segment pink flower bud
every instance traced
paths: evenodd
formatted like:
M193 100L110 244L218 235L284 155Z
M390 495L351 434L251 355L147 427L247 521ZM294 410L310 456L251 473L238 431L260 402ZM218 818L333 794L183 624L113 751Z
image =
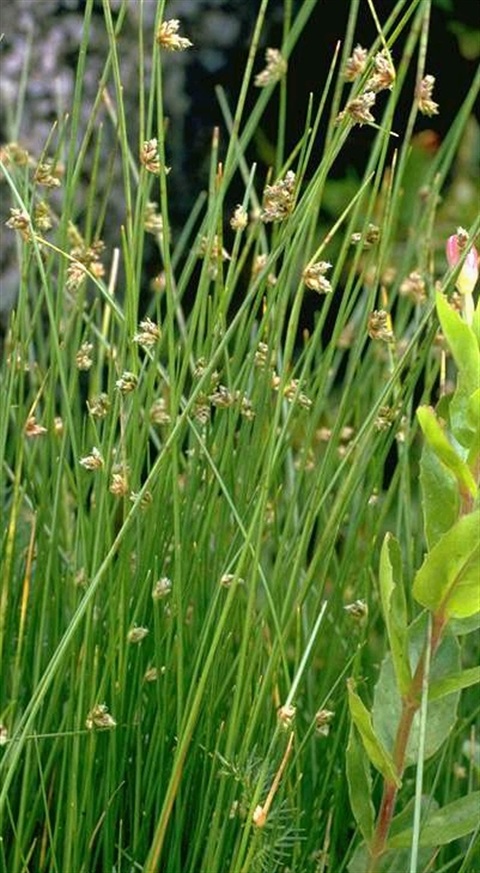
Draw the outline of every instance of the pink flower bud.
M456 286L460 294L472 294L479 275L479 256L475 246L472 245L464 261L460 272L456 280ZM468 234L462 228L458 228L457 233L449 237L446 244L446 255L449 266L454 267L459 261L468 243Z

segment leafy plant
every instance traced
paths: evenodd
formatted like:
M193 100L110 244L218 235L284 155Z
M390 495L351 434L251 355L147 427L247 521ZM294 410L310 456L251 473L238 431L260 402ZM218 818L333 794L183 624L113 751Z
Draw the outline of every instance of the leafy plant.
M476 709L467 696L479 676L474 665L477 602L474 581L478 472L478 312L467 293L456 299L461 316L437 290L463 283L480 220L459 154L471 129L480 71L465 94L447 135L433 154L418 137L417 116L439 111L427 62L430 0L397 0L380 20L374 2L351 2L345 39L333 48L328 76L303 102L304 127L291 150L287 147L289 76L316 2L285 2L281 44L263 49L268 2L261 0L237 100L217 88L220 125L213 130L209 176L183 228L172 225L171 168L177 159L164 106L164 66L195 40L159 0L152 28L143 19L154 4L134 3L138 66L135 83L121 53L132 4L102 2L100 22L108 43L92 112L81 113L96 3L86 0L72 112L58 118L47 141L32 155L21 145L20 112L14 114L0 165L18 256L18 299L10 316L0 366L0 834L0 869L6 873L273 873L389 869L428 864L435 844L444 870L462 858L462 873L470 873L475 846L457 842L470 833L478 780ZM447 365L436 343L436 312L458 371L456 390L430 409ZM335 180L338 157L352 140L367 145L365 167ZM255 152L268 106L277 114L278 134L266 166ZM450 251L451 267L444 279L444 245L460 212L468 245ZM367 11L377 34L368 49L356 44L360 15ZM360 680L377 683L371 712L362 701ZM128 87L138 95L138 117L132 120L124 101ZM410 108L400 130L396 118L403 101ZM407 773L417 764L417 790Z
M422 808L422 765L445 742L455 724L460 690L480 682L480 668L461 669L458 638L480 622L480 511L477 507L480 464L480 418L478 406L480 391L479 306L472 317L475 325L466 323L440 290L436 292L436 308L445 342L458 368L455 392L441 398L437 412L424 405L416 411L425 440L421 463L422 504L428 551L413 579L412 594L426 612L408 624L400 545L390 533L385 536L380 557L379 581L382 609L390 650L384 661L375 688L373 710L370 714L349 682L349 702L352 724L347 757L347 771L352 809L365 841L349 863L349 870L382 871L395 870L406 864L403 847L412 846L409 867L412 872L428 862L428 851L474 832L478 828L479 790L438 809L434 804ZM416 796L409 828L402 812L402 829L394 819L396 799L407 767L416 765L418 769ZM383 777L383 793L375 825L371 776L357 737L371 762ZM467 293L471 295L479 270L471 269ZM479 256L472 247L467 256L476 265Z

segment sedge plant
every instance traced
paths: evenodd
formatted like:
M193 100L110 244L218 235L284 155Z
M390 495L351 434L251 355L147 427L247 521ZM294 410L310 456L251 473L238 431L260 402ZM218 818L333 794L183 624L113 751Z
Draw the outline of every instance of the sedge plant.
M16 234L19 288L3 343L0 388L1 551L0 556L0 870L4 873L223 873L428 870L474 871L478 850L478 750L474 688L478 650L478 307L464 281L479 226L465 141L478 135L472 116L480 75L472 83L444 140L428 159L417 138L417 117L437 115L433 73L426 68L431 0L401 0L388 6L355 0L319 92L304 95L304 128L291 150L287 144L289 73L300 37L319 1L285 2L282 44L263 48L270 4L261 0L236 103L220 88L208 176L182 229L171 224L170 125L164 106L165 62L196 46L159 0L153 30L144 26L145 2L138 0L138 118L128 115L121 44L130 4L101 3L107 50L88 124L82 126L83 79L92 37L94 2L86 0L72 112L58 120L35 156L22 148L18 112L11 120L11 139L1 150L2 185L11 200L9 232ZM362 172L339 183L331 170L351 137L369 137L368 157ZM265 163L254 151L268 106L278 113L278 134ZM355 34L361 14L372 18L377 36L371 47L358 46ZM396 109L407 94L411 108L404 128L396 130ZM118 228L108 224L111 197L124 205ZM145 275L146 253L154 250L154 280ZM373 687L373 713L361 702Z

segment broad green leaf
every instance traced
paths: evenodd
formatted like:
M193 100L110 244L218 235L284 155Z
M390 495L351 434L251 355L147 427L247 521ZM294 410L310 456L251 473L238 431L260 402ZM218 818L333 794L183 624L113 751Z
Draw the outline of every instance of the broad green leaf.
M480 683L480 666L477 666L463 670L459 673L438 680L432 683L429 688L429 700L432 701L450 694L455 691Z
M478 432L479 420L476 416L477 397L478 389L474 392L470 378L465 372L459 371L455 391L451 398L449 409L450 415L449 422L449 426L453 435L458 442L467 449L475 448L475 441L478 436Z
M410 868L410 859L411 853L410 848L406 849L399 849L387 850L378 861L375 867L376 873L407 873ZM351 859L348 864L348 873L364 873L369 870L371 861L368 847L363 843L357 847ZM433 870L431 863L435 853L431 847L426 848L421 848L418 855L419 870Z
M347 680L348 697L351 717L359 733L366 752L370 760L377 770L390 782L394 782L397 787L400 787L401 781L397 775L393 761L390 755L383 746L376 733L373 727L371 715L354 689L354 685L353 680Z
M463 517L448 531L444 534L429 553L414 579L413 594L417 601L429 609L435 611L442 609L447 617L466 618L480 611L480 511L478 510Z
M375 689L372 714L375 733L388 753L393 754L397 731L402 711L402 699L397 688L391 654L389 652L383 662ZM424 759L431 757L445 741L456 722L456 712L460 694L458 690L438 700L429 701L427 722L424 740ZM455 637L447 631L441 642L430 665L430 685L444 677L459 673L461 669L459 645ZM408 632L409 644L410 667L413 674L423 652L427 633L428 614L424 613L410 625ZM420 706L414 717L407 747L405 761L407 767L418 762L420 730Z
M462 636L475 631L480 628L480 612L463 619L452 619L449 623L449 630L457 636Z
M455 522L459 516L460 506L460 499L456 477L447 466L443 463L427 441L423 447L420 463L420 480L422 491L422 503L425 535L428 548L431 549L440 538Z
M406 693L411 683L411 676L408 657L407 644L407 618L405 597L402 579L402 564L400 547L397 541L391 534L387 533L383 543L380 558L380 589L383 612L397 681L402 694Z
M389 832L391 838L400 833L412 828L415 812L416 800L414 796L408 801L403 809L393 818ZM433 796L423 794L420 799L421 813L421 820L425 819L434 812L439 809L439 805Z
M478 431L478 418L475 418L475 409L472 405L471 397L480 387L480 352L478 342L472 327L468 325L458 312L453 309L443 295L437 293L436 301L438 314L442 329L458 369L457 386L450 405L450 425L453 436L463 445L468 448L473 445Z
M422 826L420 832L420 846L425 848L448 844L454 840L466 836L471 833L478 827L480 804L480 790L459 799L431 813ZM412 830L408 829L394 836L388 841L389 848L402 848L407 847L411 844Z
M478 342L472 327L468 325L458 312L452 308L445 297L437 291L436 298L437 311L442 330L458 369L461 373L466 375L469 380L472 392L480 387L480 351Z
M348 784L350 803L355 820L364 838L368 843L373 833L375 812L371 797L372 791L372 782L369 762L364 753L363 746L358 740L355 727L351 725L346 754L346 772Z
M431 407L422 406L417 409L417 417L426 440L443 464L453 473L460 484L475 498L478 490L472 473L466 462L462 459L450 442L444 430L437 419L435 412Z

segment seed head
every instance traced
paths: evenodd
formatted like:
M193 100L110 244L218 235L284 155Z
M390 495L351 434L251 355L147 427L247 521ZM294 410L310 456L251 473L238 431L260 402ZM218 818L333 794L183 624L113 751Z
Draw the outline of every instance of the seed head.
M345 606L344 605L344 610L350 615L352 615L355 619L362 620L368 616L368 607L365 601L359 599L354 602Z
M435 83L435 77L431 75L427 75L421 80L417 94L417 99L419 111L424 115L431 116L438 114L439 106L436 102L431 99L434 85Z
M346 116L354 124L362 125L372 123L376 120L370 111L375 102L376 94L372 91L367 91L348 102L344 110L338 116L337 121L342 121Z
M373 224L369 223L365 233L359 232L352 234L351 239L352 244L362 243L364 249L368 249L377 244L380 238L380 228Z
M108 730L116 727L116 722L108 712L108 707L104 704L96 704L88 714L85 723L88 730L98 729L101 730Z
M43 435L48 432L46 428L38 424L34 415L29 416L25 425L25 435L30 438L39 436Z
M116 388L124 395L128 394L135 390L138 384L138 377L133 373L129 371L124 371L119 378L115 383Z
M404 279L399 288L399 293L403 296L409 297L415 304L420 304L426 301L426 284L422 274L418 271L413 271Z
M109 397L106 393L102 392L102 393L94 397L87 401L87 408L89 413L92 417L100 419L105 418L109 411L111 404Z
M181 22L177 19L171 19L162 22L157 31L156 40L160 47L168 51L184 51L194 45L189 39L179 36L178 32Z
M171 417L168 411L166 402L164 398L157 398L151 406L149 414L151 423L161 426L168 425L171 421Z
M287 63L278 49L272 48L267 48L265 54L266 66L255 78L254 83L256 87L266 87L279 81L285 74L287 70Z
M154 601L157 601L165 598L169 596L171 592L172 588L172 582L169 578L165 576L156 581L152 591L152 597Z
M286 729L290 728L294 720L296 713L296 707L290 704L279 707L277 711L277 716L282 726Z
M354 81L365 70L368 51L357 44L352 54L346 61L344 73L344 79L349 82Z
M315 727L316 731L320 736L327 737L330 731L330 725L334 717L335 713L327 709L318 710L315 716Z
M104 467L104 460L98 448L93 447L90 453L79 460L79 462L86 470L91 471L96 471Z
M10 208L10 217L6 222L6 226L19 232L23 240L27 241L32 238L30 216L25 212L18 208Z
M162 233L163 227L163 220L161 214L158 213L158 205L154 202L148 202L146 206L144 217L144 227L145 231L154 235L158 235Z
M147 636L149 632L148 628L144 627L135 626L130 629L127 635L127 642L133 644L138 644Z
M293 209L294 204L295 182L295 173L292 171L288 171L284 178L272 185L266 186L263 195L263 209L261 213L261 220L265 223L276 222L284 220L289 216Z
M238 205L235 209L232 217L230 220L230 225L234 231L240 231L244 230L247 226L248 222L248 214L242 205Z
M34 175L34 181L39 185L50 188L56 187L60 187L61 183L60 178L64 169L60 167L55 167L52 161L46 161L37 165Z
M117 497L125 497L128 493L129 490L128 485L128 478L125 470L121 471L112 472L112 476L111 481L109 488L110 493Z
M161 332L159 326L152 321L149 316L140 322L139 331L133 336L133 341L145 348L149 348L157 344L161 336Z
M160 158L158 151L158 143L157 138L153 138L144 142L140 154L140 161L147 171L155 175L159 175L162 169ZM165 174L167 174L171 171L169 167L163 166Z
M388 343L394 342L394 336L392 328L390 314L384 310L376 310L369 315L368 322L368 330L369 336L373 339L382 341Z
M391 90L395 81L395 71L389 53L385 49L376 54L374 58L374 67L375 71L367 81L365 87L367 91L378 92L386 89Z
M93 344L89 342L84 342L79 349L76 355L76 364L78 370L87 371L92 367L93 361L91 357L91 353L93 349Z
M325 278L325 274L332 266L329 262L321 261L309 265L304 270L302 276L304 283L306 287L321 294L327 294L332 292L332 287L330 282Z

